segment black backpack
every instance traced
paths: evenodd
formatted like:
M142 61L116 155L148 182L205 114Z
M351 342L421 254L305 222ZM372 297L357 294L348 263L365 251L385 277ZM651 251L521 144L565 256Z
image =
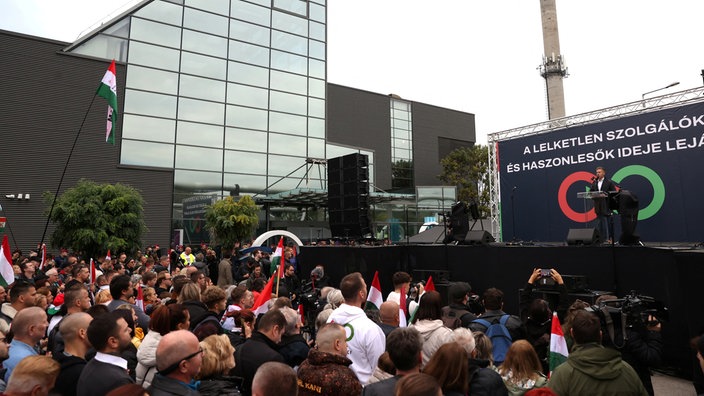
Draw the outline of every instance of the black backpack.
M465 309L457 309L446 306L442 308L442 314L441 318L445 326L453 330L457 328L462 327L462 322L461 318L465 315L472 312Z

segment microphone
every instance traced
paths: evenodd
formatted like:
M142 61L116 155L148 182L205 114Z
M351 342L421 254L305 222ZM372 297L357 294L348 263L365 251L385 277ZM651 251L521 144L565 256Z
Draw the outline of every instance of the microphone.
M517 190L517 186L514 186L512 190L514 191Z
M591 180L592 182L596 181L596 176L592 176Z

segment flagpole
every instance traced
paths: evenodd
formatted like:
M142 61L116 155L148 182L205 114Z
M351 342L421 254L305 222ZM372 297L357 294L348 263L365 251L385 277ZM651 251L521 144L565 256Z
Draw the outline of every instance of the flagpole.
M71 148L64 167L55 193L52 202L47 218L41 240L40 245L44 243L44 241L53 210L59 194L60 189L62 185L68 166L81 132L89 114L97 94L93 94L91 101L82 121Z

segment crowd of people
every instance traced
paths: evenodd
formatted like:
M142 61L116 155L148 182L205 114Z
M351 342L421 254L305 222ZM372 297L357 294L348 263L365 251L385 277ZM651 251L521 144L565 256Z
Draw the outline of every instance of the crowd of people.
M0 388L6 395L43 394L80 395L406 395L582 395L586 394L653 395L648 369L658 364L662 353L661 324L649 320L642 329L634 328L619 349L606 342L601 319L588 303L577 301L570 305L562 277L556 270L533 270L521 294L521 311L514 315L504 312L504 292L493 287L476 296L467 282L453 282L448 289L448 305L437 291L425 289L404 272L393 274L394 289L378 308L369 303L370 290L361 273L349 273L334 286L321 264L302 276L293 247L286 247L279 262L284 267L282 279L265 249L243 247L232 252L220 252L204 247L195 252L189 247L160 255L152 247L130 259L125 253L99 259L93 264L66 251L42 264L38 254L13 256L16 278L7 289L0 286L0 359L3 369ZM550 341L553 310L559 315L570 354L558 368L550 367ZM560 293L557 305L533 296L539 280L548 277ZM301 316L300 306L308 311Z

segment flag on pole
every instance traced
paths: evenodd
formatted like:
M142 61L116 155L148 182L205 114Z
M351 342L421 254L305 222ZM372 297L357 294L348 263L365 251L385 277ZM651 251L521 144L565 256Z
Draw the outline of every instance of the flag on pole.
M138 286L137 284L137 295L135 301L135 305L144 311L145 309L144 304L143 289L143 285L139 284Z
M272 292L275 279L276 278L272 276L269 280L257 299L254 303L251 309L256 318L259 314L263 314L269 311L268 303L271 299Z
M111 256L110 249L108 249L105 259L105 260L110 261L111 261Z
M559 319L556 312L553 312L552 324L550 341L549 360L549 374L551 374L558 366L566 361L569 355L566 342Z
M434 283L432 277L432 275L430 275L426 284L424 288L424 291L427 292L432 291L436 291Z
M379 310L381 305L383 302L383 296L382 296L380 284L378 276L378 271L375 271L373 279L368 293L365 307L368 309L374 309Z
M9 241L7 235L3 235L2 246L0 250L0 285L6 287L14 282L14 272L12 264L12 257L10 249Z
M39 268L39 270L43 270L46 263L46 245L44 244L42 244L41 251L41 260Z
M269 271L273 278L275 273L278 274L278 278L284 278L284 273L283 268L278 264L282 263L286 263L283 257L284 242L283 237L281 237L276 249L272 255L270 267Z
M402 287L401 290L400 294L399 313L399 327L407 327L407 306L406 291L404 287Z
M95 285L97 276L96 275L96 270L94 261L91 257L90 262L90 283Z
M107 119L105 139L106 143L115 144L115 128L117 124L118 105L117 104L117 96L116 75L115 60L113 60L105 74L97 90L96 94L101 97L106 99L108 103Z

